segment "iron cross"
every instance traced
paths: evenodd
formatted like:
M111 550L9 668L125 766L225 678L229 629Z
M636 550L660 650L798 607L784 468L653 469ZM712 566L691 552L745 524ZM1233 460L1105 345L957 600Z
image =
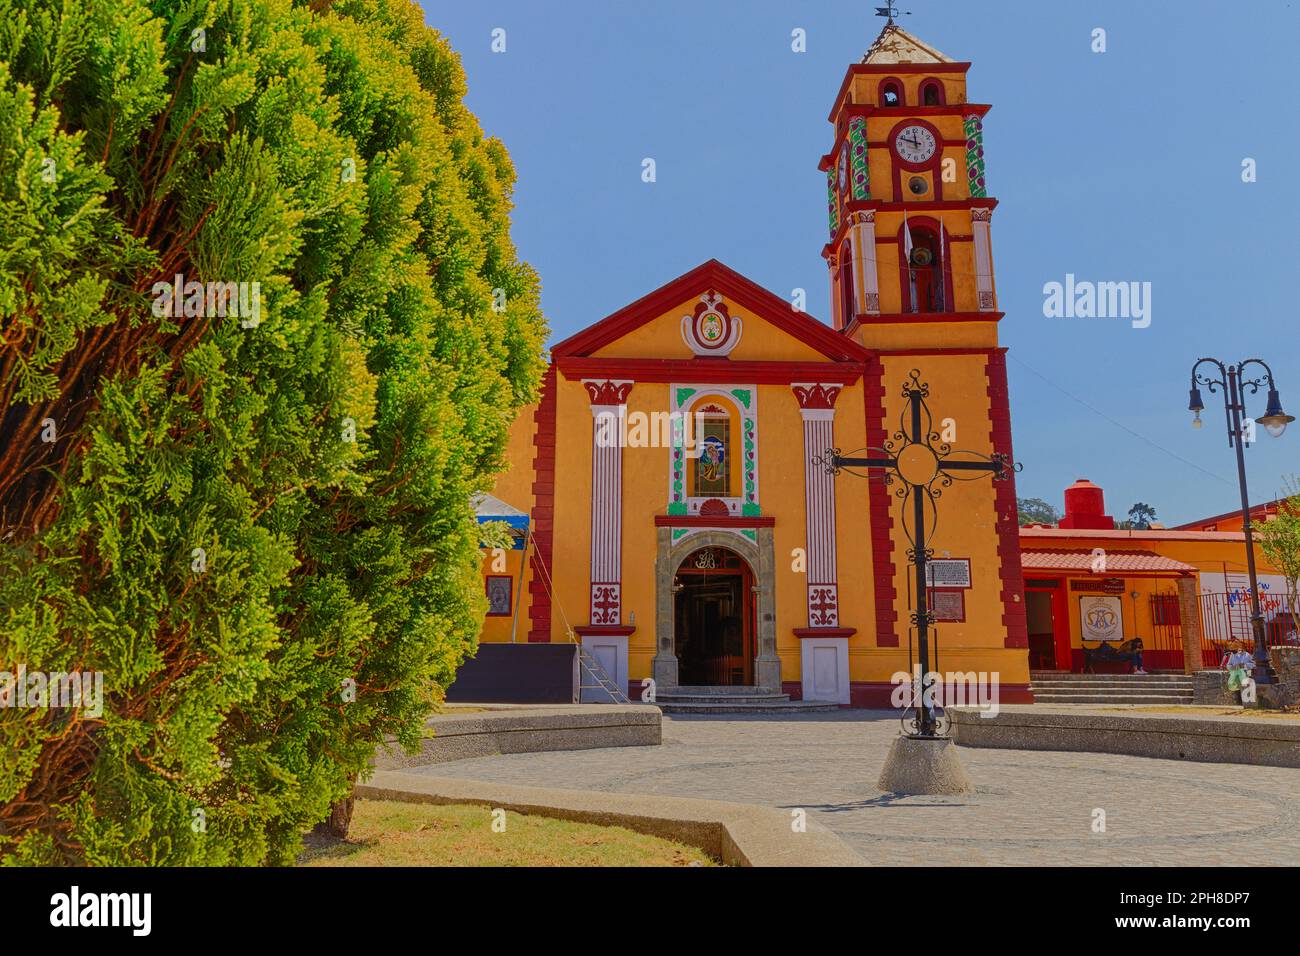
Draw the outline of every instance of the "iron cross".
M971 480L990 473L996 481L1007 477L1013 469L1005 455L984 456L973 452L955 450L933 426L925 399L929 394L928 384L920 380L920 371L913 368L901 392L908 402L900 419L900 427L882 449L867 449L883 453L867 457L843 457L837 449L829 449L819 461L833 475L847 468L886 469L883 477L886 484L901 483L896 495L905 501L903 526L911 544L908 555L914 566L916 603L911 622L917 629L922 680L912 725L918 736L936 736L937 718L933 708L926 705L933 682L930 671L929 630L932 620L927 593L929 552L926 539L926 511L928 506L937 521L936 499L956 480ZM911 528L907 525L906 498L911 497Z

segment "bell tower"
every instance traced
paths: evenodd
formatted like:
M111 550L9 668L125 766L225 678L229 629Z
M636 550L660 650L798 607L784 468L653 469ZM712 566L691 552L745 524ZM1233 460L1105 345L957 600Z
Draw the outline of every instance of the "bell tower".
M833 327L874 354L867 374L867 442L883 448L899 426L903 403L899 386L915 368L929 385L936 441L982 454L1012 455L1005 349L999 345L999 310L992 263L990 226L997 201L987 194L982 124L990 106L967 100L968 62L958 62L893 23L893 6L881 9L891 17L859 63L850 64L829 114L834 137L818 168L826 175L829 235L822 252L829 269ZM1023 601L1014 477L994 482L970 482L942 490L933 556L970 575L929 605L951 609L949 619L936 619L941 657L956 667L966 655L998 661L1006 701L1028 685L1027 634ZM877 648L905 646L913 600L906 576L909 540L890 492L879 475L869 485Z
M997 201L988 196L985 180L982 123L990 106L967 102L966 74L971 63L957 62L890 22L858 63L850 66L829 116L835 140L818 167L828 175L829 240L823 251L830 270L833 325L868 347L895 342L901 328L918 330L910 337L973 345L996 345L997 306L990 245L990 220ZM945 325L929 334L919 333L918 324Z

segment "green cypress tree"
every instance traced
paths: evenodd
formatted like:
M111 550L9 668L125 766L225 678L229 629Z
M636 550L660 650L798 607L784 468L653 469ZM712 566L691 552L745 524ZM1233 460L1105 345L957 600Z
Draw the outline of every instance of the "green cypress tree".
M414 747L424 720L474 641L484 610L471 494L502 468L507 429L519 406L535 399L545 330L535 273L518 259L508 233L514 172L506 152L462 104L466 83L456 55L409 0L294 3L289 0L0 0L0 671L101 673L103 708L0 707L0 853L15 863L277 864L292 860L304 831L327 815L387 735ZM189 283L243 283L249 313L215 293ZM166 301L180 275L182 297Z

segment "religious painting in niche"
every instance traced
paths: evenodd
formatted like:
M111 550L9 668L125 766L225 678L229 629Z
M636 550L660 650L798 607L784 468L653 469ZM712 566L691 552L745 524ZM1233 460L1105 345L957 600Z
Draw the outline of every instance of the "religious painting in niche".
M487 576L486 581L486 591L489 607L487 612L488 616L509 616L511 612L512 578L506 576Z
M697 410L697 420L700 424L700 453L695 462L692 495L696 497L728 497L730 493L730 421L725 411L717 405L709 404Z

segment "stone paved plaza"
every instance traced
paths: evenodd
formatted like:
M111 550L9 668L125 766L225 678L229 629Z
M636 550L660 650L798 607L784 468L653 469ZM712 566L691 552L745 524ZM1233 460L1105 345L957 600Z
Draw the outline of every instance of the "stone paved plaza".
M875 785L887 748L900 727L895 714L845 710L836 713L770 717L757 716L663 717L663 746L494 756L412 768L408 772L535 786L703 798L806 810L873 864L1207 865L1300 864L1300 770L1176 761L1103 754L960 748L960 758L978 788L972 797L896 797L880 794ZM1106 810L1106 833L1093 833L1093 809Z

